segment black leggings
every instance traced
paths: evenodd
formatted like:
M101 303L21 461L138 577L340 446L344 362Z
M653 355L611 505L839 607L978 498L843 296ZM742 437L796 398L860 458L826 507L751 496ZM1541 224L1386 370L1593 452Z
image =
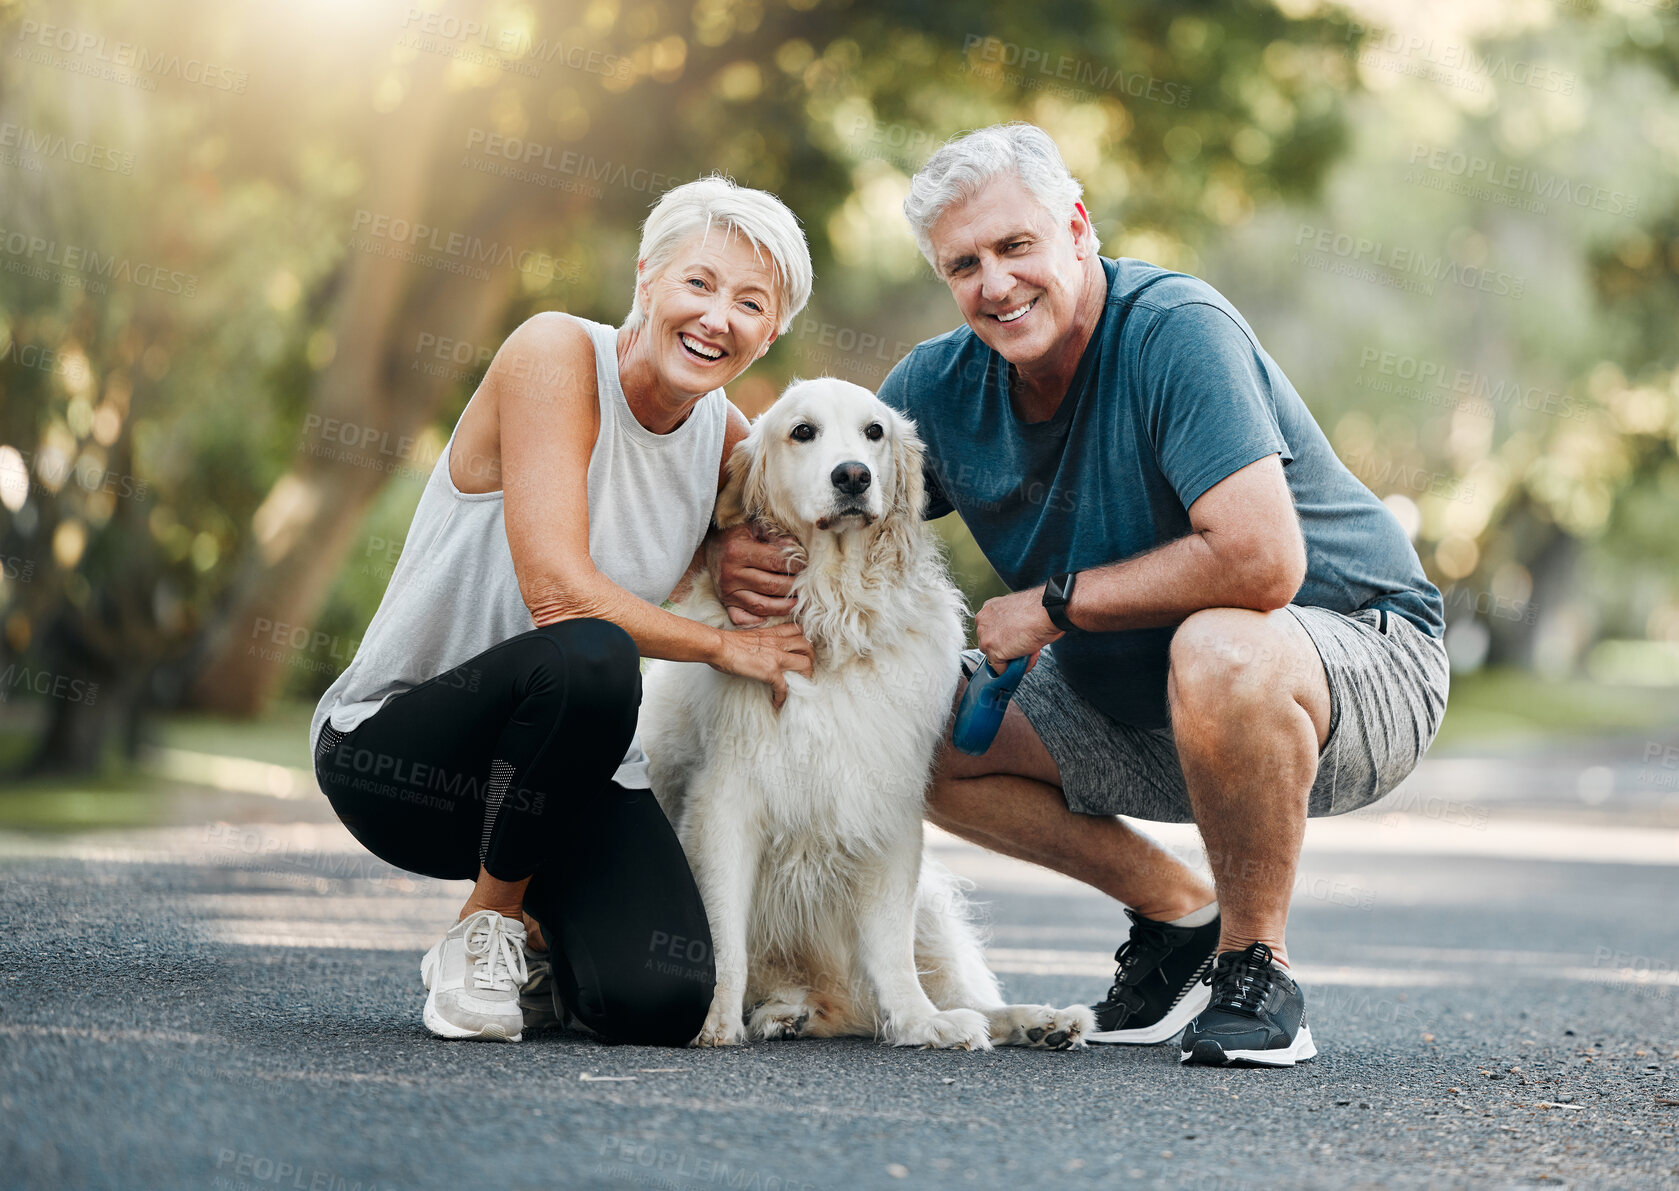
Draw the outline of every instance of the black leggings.
M612 1041L682 1045L698 1034L710 1005L715 977L708 921L685 854L650 790L627 790L611 780L633 736L641 693L638 650L626 632L607 621L578 618L516 636L388 700L379 711L346 734L324 725L314 758L317 780L349 832L375 855L401 869L444 879L476 879L480 865L500 880L531 878L523 908L543 928L562 998L579 1020Z

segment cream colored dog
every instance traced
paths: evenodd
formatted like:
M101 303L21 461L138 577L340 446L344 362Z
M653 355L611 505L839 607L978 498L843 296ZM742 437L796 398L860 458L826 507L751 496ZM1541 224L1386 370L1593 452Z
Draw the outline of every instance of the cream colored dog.
M958 679L965 607L922 520L924 451L911 423L854 383L821 379L796 383L759 419L734 454L716 515L722 528L753 519L797 539L796 619L815 651L812 680L790 674L788 699L778 713L765 685L690 663L655 662L645 678L640 727L654 790L682 840L711 920L717 979L714 1000L696 1046L729 1045L750 1038L878 1036L895 1045L985 1049L995 1044L1078 1048L1095 1025L1089 1008L1003 1004L956 876L923 853L922 811L939 737L946 729ZM702 575L677 611L725 630L731 623L709 577Z

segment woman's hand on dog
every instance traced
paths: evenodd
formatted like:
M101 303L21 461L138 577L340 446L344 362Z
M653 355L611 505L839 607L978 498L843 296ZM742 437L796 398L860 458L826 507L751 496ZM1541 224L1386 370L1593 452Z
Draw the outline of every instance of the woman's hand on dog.
M787 672L795 672L808 679L813 671L813 648L797 625L790 623L739 629L722 633L721 656L709 664L719 671L764 682L772 686L772 703L779 710L787 696Z
M705 544L707 566L720 599L733 623L740 626L761 626L768 617L792 614L795 603L792 593L792 576L803 566L799 562L788 563L784 549L797 541L790 536L765 534L753 521L709 535Z

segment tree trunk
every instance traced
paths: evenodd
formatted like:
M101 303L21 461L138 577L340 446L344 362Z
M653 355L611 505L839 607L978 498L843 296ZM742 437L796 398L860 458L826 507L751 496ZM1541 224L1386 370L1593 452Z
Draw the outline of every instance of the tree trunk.
M494 336L503 313L515 294L519 273L492 266L485 282L366 253L351 253L342 299L333 319L338 353L316 380L310 412L323 419L377 431L380 439L359 451L328 443L336 459L312 454L306 441L290 469L281 476L253 518L252 550L246 555L215 623L208 628L194 653L209 660L191 683L188 704L233 714L254 715L263 708L284 677L290 649L275 641L274 633L308 634L368 509L388 479L387 466L428 469L432 461L391 455L391 444L415 440L436 417L452 390L452 380L410 369L420 334L441 335L480 344ZM370 210L386 214L426 211L440 97L419 113L403 108L401 135L387 137ZM559 215L548 196L527 197L522 187L501 184L460 230L485 242L516 243Z
M1508 533L1517 544L1516 560L1527 568L1532 582L1529 597L1523 604L1506 606L1497 602L1486 620L1490 635L1488 665L1534 670L1540 638L1555 617L1566 614L1574 593L1581 542L1559 526L1535 506L1531 498L1523 495L1507 509L1504 518Z
M137 634L142 656L114 659L85 637L68 615L55 619L37 651L44 663L32 670L23 661L4 663L7 673L17 677L0 696L28 690L42 697L47 711L47 725L20 773L25 777L97 773L119 758L112 756L113 746L123 760L130 759L138 718L142 713L151 665L144 657L150 643Z
M87 774L101 772L108 762L131 759L130 748L135 738L134 725L142 713L141 703L145 692L145 677L126 674L99 683L94 698L82 697L50 699L47 727L21 774L25 777ZM111 755L114 747L119 755Z
M306 447L277 483L253 520L256 547L245 559L209 644L214 658L194 684L190 700L195 705L238 714L256 714L283 678L286 651L273 647L274 626L309 627L325 599L370 505L389 479L388 465L428 470L434 460L389 454L391 443L417 440L452 391L450 380L403 370L401 351L425 329L445 327L474 344L490 337L511 295L514 278L494 276L479 288L434 286L418 308L379 326L366 319L339 329L389 347L378 367L361 371L353 398L343 384L323 383L315 410L323 417L378 428L386 454L373 447L335 460L310 455ZM260 646L266 631L269 648Z

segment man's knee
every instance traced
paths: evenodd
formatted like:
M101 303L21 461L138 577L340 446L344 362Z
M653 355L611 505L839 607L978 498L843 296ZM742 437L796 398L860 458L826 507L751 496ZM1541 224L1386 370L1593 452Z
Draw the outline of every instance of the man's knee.
M1192 614L1180 625L1170 644L1167 694L1174 713L1246 712L1257 706L1294 698L1294 686L1302 674L1297 644L1276 617L1290 616L1286 611L1267 613L1235 608L1209 608Z

